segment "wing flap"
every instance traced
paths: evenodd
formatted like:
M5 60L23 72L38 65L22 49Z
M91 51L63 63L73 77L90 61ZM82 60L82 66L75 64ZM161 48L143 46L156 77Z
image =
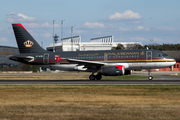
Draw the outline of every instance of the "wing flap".
M107 63L98 62L90 61L83 60L71 59L67 59L69 63L72 63L86 66L90 67L95 66L101 66L99 67L106 65Z

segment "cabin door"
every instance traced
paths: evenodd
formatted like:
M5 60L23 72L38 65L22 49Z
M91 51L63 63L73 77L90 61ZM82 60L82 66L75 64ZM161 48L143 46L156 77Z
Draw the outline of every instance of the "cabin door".
M146 61L152 61L152 51L146 51Z
M108 60L108 56L106 55L104 55L104 61L107 61Z
M49 62L49 54L47 53L45 53L43 59L44 64L48 64Z

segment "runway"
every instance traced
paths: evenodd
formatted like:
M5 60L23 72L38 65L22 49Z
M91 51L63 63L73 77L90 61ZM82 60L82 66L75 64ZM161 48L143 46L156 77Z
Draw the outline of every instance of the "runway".
M9 84L14 85L50 85L54 84L61 85L173 85L171 84L176 85L176 84L178 85L180 84L180 80L151 80L153 81L145 80L101 80L97 81L83 80L0 80L0 84L3 85L11 85Z
M41 73L23 74L1 74L0 78L3 80L0 80L0 85L56 85L54 84L61 85L161 85L177 85L175 84L179 85L180 83L180 76L176 75L179 74L180 74L180 72L175 71L167 72L152 72L154 79L150 81L148 78L147 72L137 71L138 72L134 72L133 75L143 76L147 77L147 79L139 80L97 80L89 80L86 77L82 79L75 79L72 77L77 77L85 75L83 74L85 73L80 74L74 73L70 73L72 74L71 78L70 75L68 76L69 73L60 73L56 74L46 73ZM41 80L39 79L43 77L47 78L50 76L56 78L62 78L62 76L68 77L70 79L62 79L58 80L56 79L52 80L46 79L41 79ZM17 80L11 79L8 78L17 78ZM32 78L30 79L25 79L27 78ZM88 77L88 74L87 75Z

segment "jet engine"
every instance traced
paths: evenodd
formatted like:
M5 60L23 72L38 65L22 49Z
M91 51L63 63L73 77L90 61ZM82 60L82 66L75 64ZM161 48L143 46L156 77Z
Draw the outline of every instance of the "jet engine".
M98 72L102 75L109 76L117 76L124 75L125 72L124 67L123 65L118 65L114 66L106 66L102 67L100 72Z

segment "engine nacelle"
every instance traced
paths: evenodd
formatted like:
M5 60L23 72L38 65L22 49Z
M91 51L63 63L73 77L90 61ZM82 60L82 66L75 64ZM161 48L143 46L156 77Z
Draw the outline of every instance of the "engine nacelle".
M117 65L115 66L106 66L102 67L100 73L101 75L110 76L117 76L124 75L125 72L124 67L123 65Z

